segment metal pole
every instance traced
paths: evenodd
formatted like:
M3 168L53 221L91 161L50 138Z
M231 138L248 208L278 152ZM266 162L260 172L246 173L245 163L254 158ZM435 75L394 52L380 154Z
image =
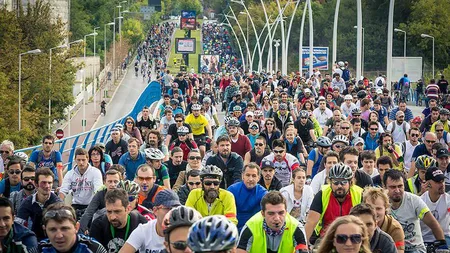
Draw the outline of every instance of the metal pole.
M435 59L435 39L436 38L432 37L433 48L432 49L432 66L433 80L435 77L435 69L434 65Z
M293 22L295 14L297 10L298 6L301 1L302 0L297 0L297 2L293 11L287 33L286 46L286 55L284 57L288 58L289 47L290 35Z
M267 59L267 63L266 70L267 72L271 72L272 68L271 64L272 46L272 38L273 40L272 33L270 27L270 22L263 0L260 0L262 5L266 21L267 24L269 28L268 30L269 38L269 47Z
M97 36L96 30L100 28L101 27L95 27L94 30L94 36L93 34L94 40L94 56L93 73L93 93L94 111L94 115L96 112L96 95L97 83L96 66L95 62L96 50L96 34Z
M244 34L241 26L235 14L233 9L232 9L230 5L231 14L232 12L233 16L229 16L229 18L231 18L235 20L238 26L241 33L242 34ZM248 56L250 54L249 45L247 40L246 37L242 36L244 37L244 41L246 46ZM249 63L248 61L248 70L251 71L252 71L252 67L253 63L252 64L251 58Z
M388 29L387 42L387 59L386 80L386 84L388 89L391 90L392 62L392 55L393 35L393 22L394 12L395 0L390 0L388 18L388 24L387 31Z
M364 37L365 39L365 31L363 27L362 29L363 33L362 34L362 64L361 68L362 76L364 76L364 66L365 62L364 55L365 41Z
M246 35L248 43L249 41L249 30L248 32L249 26L249 13L246 13ZM248 62L250 62L250 54L248 54L248 60L249 58Z
M49 51L49 98L48 107L49 105L48 112L48 129L50 132L51 126L51 83L52 65L52 47Z
M356 74L358 78L357 81L361 77L361 73L362 67L361 69L362 63L362 5L361 0L357 0L357 27L358 25L357 32L357 53L356 70Z
M275 50L275 71L278 71L278 48L280 45L280 39L275 39L277 40L272 40L276 43L274 44Z
M336 64L335 63L337 59L337 36L338 20L339 16L340 0L337 0L335 9L335 13L333 27L333 31L332 50L332 64Z
M115 86L116 74L116 45L115 34L116 28L115 21L114 19L113 32L113 60L111 70L112 68L112 82Z
M303 66L303 41L304 25L306 16L306 12L308 4L309 3L305 2L304 10L303 11L301 24L300 28L300 32L299 37L300 35L299 42L299 71L302 72Z
M314 62L313 55L313 51L314 47L313 42L313 18L312 11L311 0L307 0L309 13L309 44L310 48L309 55L309 67L310 77L313 73L313 66Z
M82 131L83 133L85 132L86 124L86 94L85 90L86 90L85 78L87 65L86 62L86 55L87 39L86 41L87 36L88 35L84 36L84 56L83 60L85 65L83 71L82 89L83 95L83 107L82 127Z
M225 18L228 23L229 24L224 24L230 27L232 32L235 37L236 41L238 45L239 51L240 49L241 58L243 62L243 67L244 73L246 69L245 64L245 60L242 48L239 40L236 33L235 32L233 27L232 27L230 22L227 16L225 14L224 16Z
M108 76L107 69L107 57L106 59L107 51L106 35L106 26L109 24L105 24L104 27L104 68L106 76Z
M285 33L284 20L283 15L281 11L281 6L279 0L276 0L280 17L281 19L281 37L282 45L281 43L282 50L281 48L282 54L283 57L285 54L285 46L286 48L285 39ZM287 70L287 61L284 56L283 58L282 56L282 67L281 72L282 74L286 74ZM277 70L278 72L278 67Z
M19 98L18 105L19 105L18 112L18 117L19 131L21 131L21 60L22 54L19 54L19 91L18 89L19 94Z

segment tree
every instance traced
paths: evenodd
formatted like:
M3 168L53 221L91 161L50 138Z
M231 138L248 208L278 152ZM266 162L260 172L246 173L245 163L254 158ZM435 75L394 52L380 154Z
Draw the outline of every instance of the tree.
M124 38L128 40L130 44L135 45L139 43L145 38L141 22L139 20L130 18L124 21L122 30Z

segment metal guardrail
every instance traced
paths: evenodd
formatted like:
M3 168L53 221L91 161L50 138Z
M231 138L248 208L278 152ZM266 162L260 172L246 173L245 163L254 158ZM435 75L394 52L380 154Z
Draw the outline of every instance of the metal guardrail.
M158 103L161 97L161 88L160 83L152 80L141 94L135 104L132 110L127 114L113 122L86 132L64 138L55 142L55 144L59 144L59 151L62 155L64 165L68 170L72 169L72 162L73 164L75 150L80 147L84 148L91 147L97 143L105 142L110 136L110 130L117 124L124 124L125 118L129 116L135 119L145 106L151 107L154 103ZM42 145L39 145L14 151L17 152L26 152L28 153L37 150L42 149ZM67 158L66 162L63 158Z

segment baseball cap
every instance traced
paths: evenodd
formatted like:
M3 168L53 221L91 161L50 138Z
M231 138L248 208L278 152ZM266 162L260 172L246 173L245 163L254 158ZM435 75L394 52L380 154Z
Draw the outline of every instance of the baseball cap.
M417 116L410 122L415 123L421 123L422 119L418 116Z
M119 131L123 129L123 125L119 123L115 125L114 128L118 129Z
M365 144L364 139L360 137L358 137L354 139L353 142L353 146L355 146L360 143Z
M254 113L252 111L248 111L247 113L246 111L246 116L254 116Z
M444 178L446 178L444 174L439 168L435 167L432 167L428 168L425 174L425 180L432 180L436 182L440 182L441 181L446 179Z
M172 190L168 189L164 189L158 193L157 194L155 198L154 204L155 208L156 206L173 207L179 206L181 205L178 195Z
M304 91L304 93L311 93L311 90L308 88L307 87Z
M344 100L352 100L353 98L350 94L346 94L348 95L345 95Z
M442 148L438 150L436 154L436 157L439 158L445 157L449 157L450 155L448 150L444 148Z
M254 130L259 129L259 127L258 123L254 122L252 122L251 124L250 122L249 129L256 129Z
M272 161L268 160L263 160L261 165L261 169L268 168L270 168L275 169L274 164Z

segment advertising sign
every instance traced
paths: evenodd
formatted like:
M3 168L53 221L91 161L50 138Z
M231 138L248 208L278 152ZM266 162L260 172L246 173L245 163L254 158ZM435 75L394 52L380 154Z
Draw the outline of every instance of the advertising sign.
M329 48L327 47L314 47L313 52L313 68L323 70L328 70ZM309 55L310 51L309 47L303 47L302 58L302 69L309 69Z
M219 55L215 55L199 54L199 69L201 73L210 73L214 74L219 72L220 70Z
M194 38L176 38L176 46L175 50L177 54L194 53L196 52L196 39Z
M392 57L391 79L394 81L397 81L401 79L406 72L411 82L416 82L420 79L422 79L423 72L422 65L423 67L422 57Z
M181 10L180 28L180 29L184 29L195 30L196 28L196 12L194 11L189 11L183 10L182 12Z

